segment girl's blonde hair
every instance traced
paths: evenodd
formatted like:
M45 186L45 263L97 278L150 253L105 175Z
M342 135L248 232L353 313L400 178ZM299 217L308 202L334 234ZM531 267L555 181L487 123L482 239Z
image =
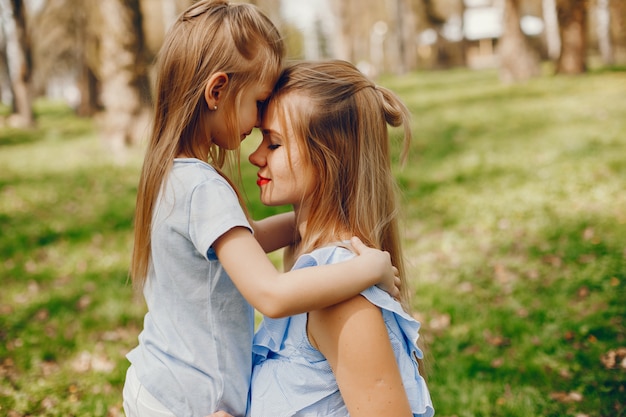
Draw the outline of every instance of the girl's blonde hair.
M134 246L130 271L135 287L141 288L145 282L149 269L151 248L151 220L156 200L175 157L180 154L209 162L220 171L227 157L225 151L212 142L209 130L204 121L209 110L204 97L205 86L211 75L221 71L228 75L229 81L225 95L221 102L227 116L225 123L232 137L224 138L238 150L240 139L238 111L243 90L257 83L274 83L280 72L284 55L284 43L278 31L271 21L252 4L231 4L225 0L197 1L180 15L167 35L157 60L157 75L153 126L139 182L135 218Z
M409 111L396 95L387 89L376 85L351 64L343 61L299 62L288 65L277 82L269 103L281 102L276 108L286 131L292 131L304 160L309 162L316 176L316 186L310 198L310 206L306 220L306 235L301 237L296 253L303 253L337 240L347 232L357 236L367 245L388 251L395 266L399 269L402 281L402 304L408 310L408 287L406 282L398 220L398 206L395 180L391 167L390 143L387 125L404 127L402 161L406 157L411 137ZM290 121L290 129L286 129L287 114ZM297 99L281 100L288 97Z

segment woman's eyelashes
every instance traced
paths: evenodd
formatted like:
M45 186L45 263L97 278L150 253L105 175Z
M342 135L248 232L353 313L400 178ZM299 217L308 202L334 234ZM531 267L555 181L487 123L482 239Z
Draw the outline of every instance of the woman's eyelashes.
M263 140L267 142L267 149L271 150L275 150L279 148L282 144L280 140L280 137L276 137L277 135L273 132L272 131L267 129L263 129L262 132L263 136Z

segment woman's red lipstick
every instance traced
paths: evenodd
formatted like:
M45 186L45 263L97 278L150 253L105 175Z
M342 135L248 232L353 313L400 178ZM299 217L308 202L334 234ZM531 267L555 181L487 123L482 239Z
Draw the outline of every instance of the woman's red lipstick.
M263 177L259 174L257 174L258 178L256 183L257 183L258 186L262 186L268 184L270 181L270 179Z

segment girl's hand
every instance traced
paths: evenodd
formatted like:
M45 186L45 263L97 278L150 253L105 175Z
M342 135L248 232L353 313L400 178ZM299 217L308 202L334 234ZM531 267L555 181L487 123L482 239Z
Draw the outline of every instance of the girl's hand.
M218 411L210 415L204 417L235 417L231 415L224 411Z
M372 267L380 270L380 275L381 279L377 285L377 286L391 295L394 299L398 299L400 295L401 282L398 269L391 264L390 254L386 251L381 251L367 246L357 237L355 236L351 238L352 246L357 255L365 257L372 262Z

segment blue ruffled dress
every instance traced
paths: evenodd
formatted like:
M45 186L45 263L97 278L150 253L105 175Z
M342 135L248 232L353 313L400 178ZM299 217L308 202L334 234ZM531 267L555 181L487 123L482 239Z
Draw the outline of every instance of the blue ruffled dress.
M330 366L324 356L310 344L306 333L307 313L280 319L264 318L254 338L253 351L253 370L251 384L251 401L247 415L254 417L344 417L349 416ZM400 305L385 292L376 287L371 287L360 293L368 300L381 309L414 417L430 417L435 414L426 383L418 371L417 358L422 358L423 354L416 344L420 323L404 311ZM341 262L355 256L349 249L338 246L328 246L298 257L294 269Z

